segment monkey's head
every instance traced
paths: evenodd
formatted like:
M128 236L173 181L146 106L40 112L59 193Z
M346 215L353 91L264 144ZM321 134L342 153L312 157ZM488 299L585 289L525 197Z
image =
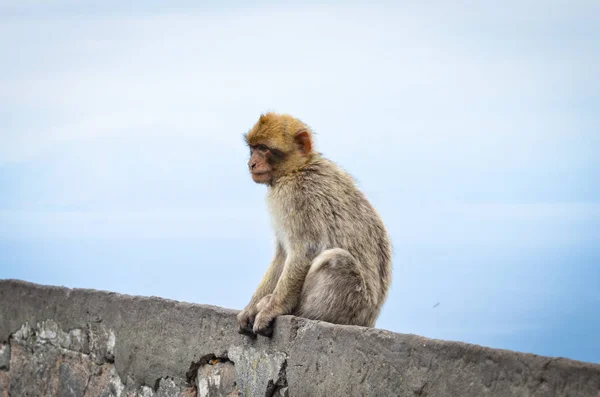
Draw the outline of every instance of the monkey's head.
M280 177L302 168L310 159L313 154L312 147L312 135L309 128L300 121L290 116L271 113L260 115L259 120L248 133L244 135L246 142L250 149L250 158L247 164L253 180L257 183L271 185Z

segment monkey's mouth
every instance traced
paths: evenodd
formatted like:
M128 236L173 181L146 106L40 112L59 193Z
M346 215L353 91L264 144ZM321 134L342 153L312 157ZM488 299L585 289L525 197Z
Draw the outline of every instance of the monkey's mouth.
M254 182L264 184L264 183L268 183L271 179L271 173L268 171L263 171L261 172L253 172L252 171L251 176Z

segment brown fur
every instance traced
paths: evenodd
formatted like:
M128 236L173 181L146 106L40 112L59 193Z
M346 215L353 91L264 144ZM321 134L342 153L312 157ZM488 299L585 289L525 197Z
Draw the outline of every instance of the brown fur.
M312 149L312 134L307 126L291 116L271 113L262 116L245 137L250 148L266 145L259 154L251 148L250 173L259 166L267 170L257 179L253 173L253 180L268 185L267 201L277 240L275 255L249 304L238 316L240 331L269 335L271 322L277 315L290 314L334 323L373 326L386 298L391 279L391 246L385 227L377 213L357 187L351 177L334 164ZM276 161L273 160L273 151L277 151Z

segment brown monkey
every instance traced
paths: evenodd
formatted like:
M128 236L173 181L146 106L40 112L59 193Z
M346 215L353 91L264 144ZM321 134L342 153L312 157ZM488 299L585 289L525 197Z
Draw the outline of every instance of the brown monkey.
M391 245L384 225L374 209L355 185L351 177L330 161L314 150L311 130L302 122L288 115L269 113L263 115L245 136L250 152L249 169L254 182L268 185L267 201L276 237L275 254L264 276L246 308L237 315L240 333L270 335L272 331L270 324L277 315L289 314L339 324L373 326L387 295L391 277Z

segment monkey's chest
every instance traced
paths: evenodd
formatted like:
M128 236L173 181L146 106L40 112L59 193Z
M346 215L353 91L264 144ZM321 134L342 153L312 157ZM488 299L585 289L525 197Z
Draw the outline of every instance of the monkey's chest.
M285 219L284 219L276 214L271 213L271 225L277 240L281 244L287 254L291 251L291 239L292 237L288 225L285 224Z
M297 214L290 210L286 212L279 211L275 208L270 210L271 219L271 223L276 239L280 243L286 254L289 254L295 250L298 251L312 259L325 249L329 248L331 240L323 228L317 227L318 223L313 219L307 219L308 215Z

